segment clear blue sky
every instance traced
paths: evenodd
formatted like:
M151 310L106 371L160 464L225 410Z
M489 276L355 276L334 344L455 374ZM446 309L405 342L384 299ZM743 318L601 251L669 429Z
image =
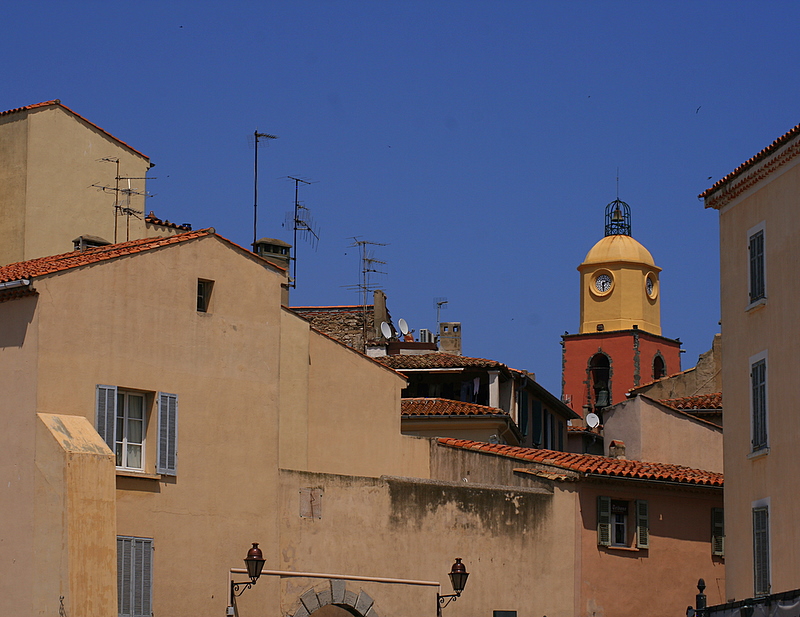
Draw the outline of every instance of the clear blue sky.
M318 250L300 242L295 305L356 304L360 264L351 237L388 244L374 250L388 274L372 279L387 291L392 318L404 317L415 330L435 327L434 296L450 300L441 319L463 322L463 352L535 372L543 386L560 394L561 333L578 331L578 264L603 232L603 207L616 197L616 175L619 168L619 196L632 207L633 235L649 249L662 270L663 335L684 341L684 368L692 367L719 328L717 212L704 210L696 195L800 121L797 71L800 53L793 27L800 19L797 2L438 2L271 1L267 2L7 2L0 25L0 53L3 59L0 108L7 109L55 98L149 156L155 164L148 208L164 219L208 227L247 247L252 239L252 151L247 138L255 129L280 136L260 152L260 235L292 240L283 223L293 204L294 185L284 177L295 174L316 181L300 193L321 234Z

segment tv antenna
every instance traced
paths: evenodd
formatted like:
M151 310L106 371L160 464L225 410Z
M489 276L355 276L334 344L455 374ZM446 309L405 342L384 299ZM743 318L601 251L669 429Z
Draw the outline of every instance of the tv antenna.
M257 128L249 140L254 149L254 211L253 234L253 245L254 249L257 241L257 219L258 197L258 151L261 146L269 143L269 140L277 139L277 136L265 133L259 133Z
M157 178L139 177L124 177L120 175L120 161L118 157L105 157L97 160L100 162L111 162L116 164L115 183L114 188L106 185L94 184L90 185L104 192L114 193L115 197L114 202L114 244L118 243L118 217L122 216L126 216L126 241L130 240L130 217L140 218L144 211L137 210L131 207L131 196L135 195L147 198L153 196L149 193L132 188L131 183L132 180L153 180ZM120 188L120 181L127 181L127 187ZM124 196L124 206L121 202L120 195Z
M286 177L295 182L295 196L294 213L287 213L287 222L290 222L293 228L294 236L292 250L293 272L290 286L295 289L297 277L296 271L297 267L297 247L298 233L316 249L319 241L318 233L315 231L313 220L308 209L299 202L299 184L311 185L313 182L298 177L288 176Z
M440 320L440 310L447 308L448 301L446 297L434 297L434 302L437 312L437 332L438 332Z
M371 281L372 275L377 274L387 274L377 268L387 262L374 258L374 250L368 247L381 246L387 246L387 244L361 240L357 237L353 237L353 244L349 245L351 247L358 247L361 265L360 280L359 284L349 287L361 293L362 297L362 308L363 312L362 329L362 334L365 348L367 337L367 316L368 296L369 292L375 291L376 287Z

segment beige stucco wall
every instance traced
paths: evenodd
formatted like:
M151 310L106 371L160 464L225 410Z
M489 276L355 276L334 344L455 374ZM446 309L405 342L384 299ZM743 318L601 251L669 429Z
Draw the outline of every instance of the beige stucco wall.
M622 440L626 446L625 455L627 459L674 464L723 473L723 434L720 428L675 411L644 396L637 396L605 410L603 430L606 456L612 440Z
M150 167L149 159L125 146L89 123L56 104L0 117L0 213L0 265L73 250L72 240L81 235L95 235L114 243L116 222L118 242L154 235L169 235L146 230L143 215L147 213L144 196L133 195L129 207L143 213L137 217L115 217L113 192L99 191L93 184L116 187L117 164L98 160L104 158L119 158L121 177L142 178ZM144 193L145 180L131 180L131 189ZM128 188L128 181L121 181L120 188Z
M800 538L796 523L796 497L800 492L800 476L792 472L796 467L796 437L800 432L800 416L796 412L797 351L800 346L800 330L797 326L797 299L800 295L800 280L796 274L800 222L795 214L797 197L800 193L800 167L796 157L720 210L722 335L724 342L723 388L725 404L726 529L728 552L728 598L742 599L753 595L752 550L752 504L757 500L770 498L770 519L772 591L777 592L800 588ZM750 357L767 352L767 385L769 455L751 459L750 398ZM767 303L748 310L748 230L764 222Z

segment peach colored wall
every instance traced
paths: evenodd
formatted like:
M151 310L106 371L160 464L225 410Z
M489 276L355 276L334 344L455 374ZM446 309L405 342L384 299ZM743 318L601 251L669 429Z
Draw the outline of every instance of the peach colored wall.
M653 488L644 483L624 482L593 483L582 482L579 497L582 543L581 570L581 597L578 615L582 617L614 617L618 615L646 615L650 617L671 617L684 614L687 606L693 603L698 578L705 578L709 605L724 601L725 567L722 558L711 556L711 508L722 506L722 490L689 490L682 488ZM597 546L597 497L602 495L621 500L647 499L649 511L649 549L631 550ZM629 509L628 521L630 526L632 513Z
M0 210L3 214L0 226L0 265L21 260L24 253L25 221L24 205L26 198L26 176L28 145L28 125L23 114L13 114L0 117Z
M722 473L722 429L694 419L659 404L642 395L620 403L604 412L604 435L606 456L612 440L622 440L626 447L626 459L676 464Z
M792 471L796 468L797 436L800 432L800 416L796 411L797 351L800 344L797 320L797 299L800 295L800 281L796 272L800 226L796 212L797 197L800 193L800 168L797 157L782 166L774 166L771 157L764 162L776 170L723 208L720 213L722 335L724 344L723 382L725 406L726 532L729 551L728 598L742 599L753 595L752 510L753 501L770 498L771 568L773 593L800 588L800 534L796 523L797 497L800 492L800 476ZM768 455L754 458L748 456L751 450L750 405L750 357L767 351ZM748 311L748 231L763 221L765 225L766 303Z

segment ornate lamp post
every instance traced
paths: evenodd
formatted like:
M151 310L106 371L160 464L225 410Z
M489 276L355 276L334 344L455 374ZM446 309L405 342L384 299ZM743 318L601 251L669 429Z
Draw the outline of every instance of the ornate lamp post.
M248 551L247 556L244 560L250 580L249 582L236 582L231 579L230 604L231 608L235 606L235 598L241 596L244 591L251 588L257 581L260 576L266 560L263 557L262 551L258 547L258 543L253 543L252 548Z
M469 574L466 570L465 566L461 562L461 558L456 558L454 563L451 568L449 575L453 589L455 593L443 595L437 593L437 616L441 617L442 609L447 606L450 602L458 599L465 588Z

